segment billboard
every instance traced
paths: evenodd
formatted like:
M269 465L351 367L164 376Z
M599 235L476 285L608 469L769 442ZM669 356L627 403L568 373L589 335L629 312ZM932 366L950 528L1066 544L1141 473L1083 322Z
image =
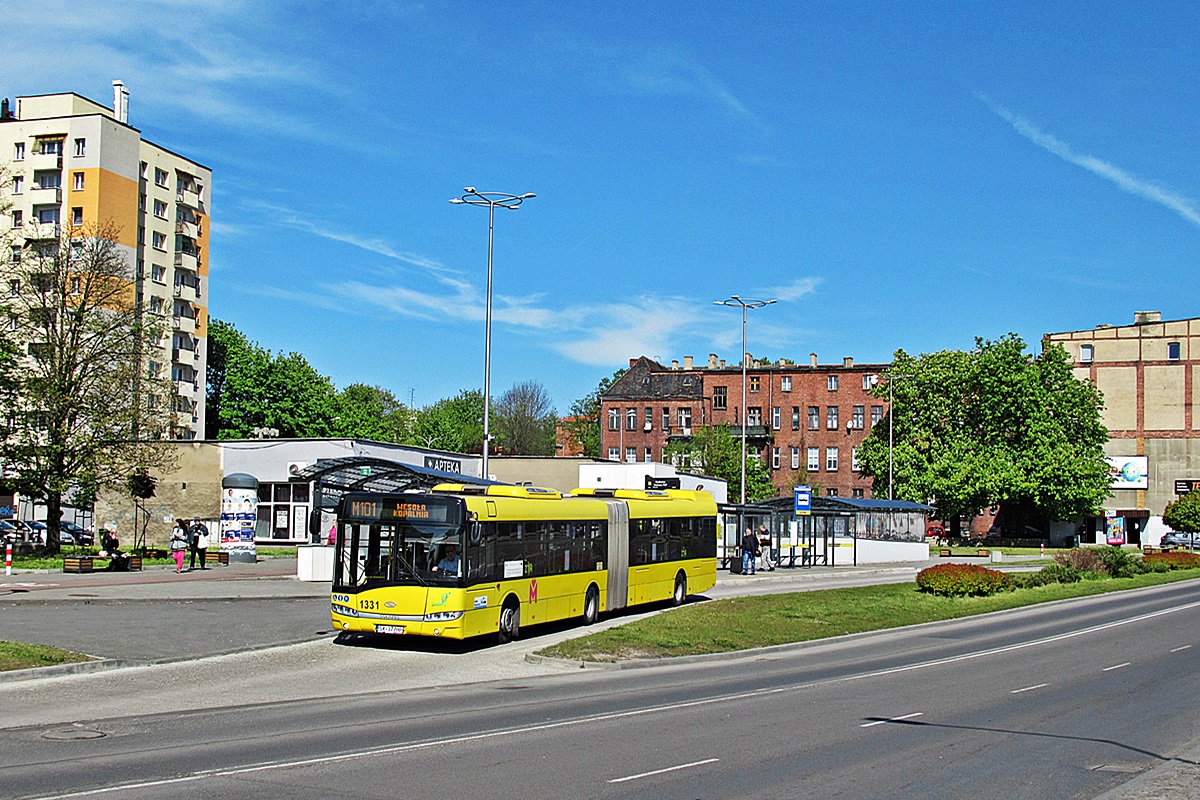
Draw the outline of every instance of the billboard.
M1148 456L1108 456L1107 460L1110 468L1110 489L1148 489Z

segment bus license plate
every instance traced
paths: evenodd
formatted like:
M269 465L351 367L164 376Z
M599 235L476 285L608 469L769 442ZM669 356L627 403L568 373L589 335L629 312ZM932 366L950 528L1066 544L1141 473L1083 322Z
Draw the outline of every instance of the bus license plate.
M405 634L405 626L387 625L380 624L375 626L375 632L383 634Z

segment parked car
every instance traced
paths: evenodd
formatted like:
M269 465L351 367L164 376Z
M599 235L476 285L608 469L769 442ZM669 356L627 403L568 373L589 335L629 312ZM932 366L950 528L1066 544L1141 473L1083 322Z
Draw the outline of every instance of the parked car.
M1160 541L1160 547L1165 548L1174 548L1195 549L1200 548L1200 535L1195 534L1176 532L1172 531L1164 534Z
M94 534L81 526L70 522L62 521L60 524L60 535L70 534L75 543L85 546L92 546L94 543Z
M89 546L94 543L94 536L81 527L73 523L60 521L59 541L61 546L72 546L76 545ZM45 522L37 521L25 523L34 531L35 541L45 544L47 526Z
M12 520L0 520L0 536L4 541L13 542L18 542L36 540L34 531L26 522L14 519Z

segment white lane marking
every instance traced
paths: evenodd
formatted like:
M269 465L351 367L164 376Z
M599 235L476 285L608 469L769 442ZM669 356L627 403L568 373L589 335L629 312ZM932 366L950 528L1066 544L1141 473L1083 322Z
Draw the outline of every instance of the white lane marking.
M319 764L342 762L378 755L391 755L443 746L577 726L729 702L771 696L873 677L882 677L996 655L1065 640L1200 607L1200 600L1130 618L1035 640L899 667L770 689L757 689L732 695L725 695L625 711L604 713L573 719L509 729L502 729L434 740L373 748L332 755L256 764L220 770L201 771L189 776L124 784L63 794L41 796L29 800L65 800L197 780L209 777L224 777Z
M716 757L652 771L609 780L608 783L621 783L680 770L717 762L720 760Z
M1173 653L1180 652L1191 648L1191 645L1186 645L1172 649L1168 652Z
M1011 694L1021 693L1038 689L1046 687L1050 684L1046 683L1041 683L1035 685L1013 690L1010 691Z
M1104 668L1103 667L1103 672L1111 671L1123 668L1129 666L1131 662L1126 662Z
M900 721L922 716L923 712L918 712L883 720L878 720L860 725L863 728L867 728L892 722Z

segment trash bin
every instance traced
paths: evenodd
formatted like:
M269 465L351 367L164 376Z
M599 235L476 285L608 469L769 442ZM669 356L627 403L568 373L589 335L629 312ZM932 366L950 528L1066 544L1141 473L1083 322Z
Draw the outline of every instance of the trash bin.
M1064 538L1063 547L1068 548L1075 548L1078 544L1077 539L1078 537L1074 535L1070 535Z

